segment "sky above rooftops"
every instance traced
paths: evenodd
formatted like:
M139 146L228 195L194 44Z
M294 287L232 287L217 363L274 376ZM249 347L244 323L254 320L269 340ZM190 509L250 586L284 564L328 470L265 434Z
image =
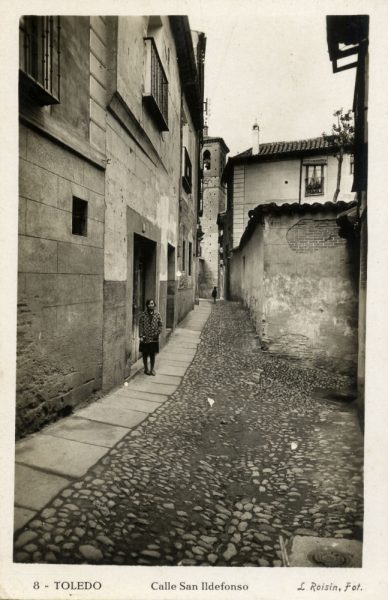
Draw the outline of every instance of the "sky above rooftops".
M260 127L260 142L286 141L317 137L331 129L334 111L342 107L346 110L352 108L355 77L355 68L334 75L327 51L326 34L326 11L309 10L302 2L303 12L298 7L298 3L283 3L283 9L270 12L268 8L271 4L235 4L240 9L215 13L211 10L212 4L208 4L209 9L197 11L189 14L191 28L203 31L207 38L205 70L205 97L210 98L210 114L208 118L209 135L223 137L230 150L230 156L243 151L252 146L252 127L256 119Z

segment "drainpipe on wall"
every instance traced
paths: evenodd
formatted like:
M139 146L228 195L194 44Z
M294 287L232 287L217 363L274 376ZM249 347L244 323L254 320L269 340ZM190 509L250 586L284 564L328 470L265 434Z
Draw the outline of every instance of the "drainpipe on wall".
M299 190L299 204L301 204L301 199L302 181L303 164L303 160L301 157L300 162L300 173Z

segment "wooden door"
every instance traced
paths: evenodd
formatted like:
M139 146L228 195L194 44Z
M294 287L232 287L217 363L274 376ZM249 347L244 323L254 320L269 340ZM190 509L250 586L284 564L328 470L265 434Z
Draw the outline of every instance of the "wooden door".
M133 342L132 355L135 362L139 357L139 322L140 316L144 309L145 305L145 262L144 249L141 241L135 238L134 243L134 257L133 280L133 331Z

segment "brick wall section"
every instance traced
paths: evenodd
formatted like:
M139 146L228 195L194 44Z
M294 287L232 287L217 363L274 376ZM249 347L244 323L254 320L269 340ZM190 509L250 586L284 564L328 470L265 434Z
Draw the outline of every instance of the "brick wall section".
M287 231L286 238L291 249L295 252L304 253L315 252L323 248L329 248L337 246L345 246L346 240L338 236L338 228L335 219L327 220L301 219Z

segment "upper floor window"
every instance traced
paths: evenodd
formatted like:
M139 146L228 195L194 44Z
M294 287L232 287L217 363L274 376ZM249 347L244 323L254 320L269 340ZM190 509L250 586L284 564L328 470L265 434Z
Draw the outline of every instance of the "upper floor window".
M350 155L350 174L354 175L354 155Z
M23 95L41 105L46 105L59 103L60 93L60 17L44 16L25 16L20 18L19 29L19 56L20 90Z
M324 194L324 164L313 164L311 165L306 165L305 191L305 196L316 195L320 195Z
M205 150L203 154L203 166L204 170L210 170L211 168L211 155L209 150Z
M183 147L182 168L182 183L183 187L187 193L190 193L192 189L192 166L190 158L186 147Z
M145 89L143 98L146 105L160 130L164 131L168 131L168 82L154 39L150 37L145 38L146 52L146 62L145 85Z

